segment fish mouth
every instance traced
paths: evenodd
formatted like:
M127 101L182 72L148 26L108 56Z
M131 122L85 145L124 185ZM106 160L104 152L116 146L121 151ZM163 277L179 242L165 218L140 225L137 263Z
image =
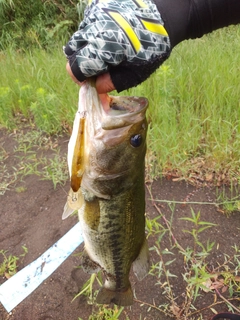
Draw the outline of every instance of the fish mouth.
M148 106L148 99L144 97L116 96L109 96L109 110L105 111L103 116L101 120L101 125L102 129L106 130L110 130L125 127L138 122L142 121L145 117L146 110Z
M121 128L134 124L141 121L145 118L148 105L148 99L144 97L128 96L108 96L108 94L98 94L96 90L95 82L92 78L85 83L83 85L80 91L80 101L84 102L80 104L80 108L77 110L82 114L86 114L86 118L90 119L88 122L96 134L100 129L109 130Z
M118 112L123 114L128 113L138 113L146 109L148 102L148 100L144 97L137 97L131 96L133 97L125 96L120 96L114 97L116 96L111 96L110 105L110 110L113 112L119 111Z

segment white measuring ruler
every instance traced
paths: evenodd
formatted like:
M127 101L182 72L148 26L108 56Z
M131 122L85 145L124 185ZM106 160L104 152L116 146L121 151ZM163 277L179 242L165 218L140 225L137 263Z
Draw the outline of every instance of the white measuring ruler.
M75 226L70 229L66 234L53 245L43 254L40 257L18 272L0 286L0 301L6 310L10 312L21 302L29 295L48 277L58 268L61 264L83 241L80 223L78 222Z

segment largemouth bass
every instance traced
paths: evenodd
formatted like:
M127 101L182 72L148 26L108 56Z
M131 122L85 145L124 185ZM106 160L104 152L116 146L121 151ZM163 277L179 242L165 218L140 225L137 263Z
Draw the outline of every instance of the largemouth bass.
M96 298L97 303L106 304L114 303L123 306L131 305L133 301L133 295L129 278L129 273L132 265L135 273L140 281L147 275L149 268L149 259L148 248L145 233L145 195L144 178L147 128L146 113L148 102L146 98L128 97L110 97L105 100L105 111L96 90L94 82L88 81L80 88L79 108L74 121L73 132L69 142L68 163L71 180L71 189L64 209L63 218L65 218L75 210L78 210L85 246L82 258L82 266L85 272L94 273L103 270L105 281Z

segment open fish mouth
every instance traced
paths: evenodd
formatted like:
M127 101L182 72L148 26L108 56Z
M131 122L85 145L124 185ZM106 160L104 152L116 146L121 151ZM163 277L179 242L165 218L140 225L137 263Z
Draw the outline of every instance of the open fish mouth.
M122 115L128 113L138 113L144 109L145 110L147 102L147 99L143 97L136 97L120 96L114 97L116 96L111 96L110 106L110 110L113 111L119 111L119 114Z
M148 106L148 101L145 97L123 96L109 96L105 94L98 95L96 89L94 80L90 79L90 80L85 82L81 88L79 96L79 102L78 113L80 117L86 117L86 124L90 129L86 134L91 134L92 135L102 129L107 130L122 128L141 121L145 118L146 114L146 110Z
M109 109L102 117L101 121L101 125L102 129L106 130L110 130L118 128L122 128L131 125L131 124L139 122L145 118L145 113L148 105L148 101L146 98L142 97L115 96L114 96L110 97Z

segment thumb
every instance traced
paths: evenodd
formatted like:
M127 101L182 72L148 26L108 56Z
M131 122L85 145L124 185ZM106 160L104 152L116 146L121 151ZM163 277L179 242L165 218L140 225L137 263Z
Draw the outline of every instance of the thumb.
M100 94L110 92L116 89L112 81L109 73L105 73L97 77L96 82L96 88L98 93Z

